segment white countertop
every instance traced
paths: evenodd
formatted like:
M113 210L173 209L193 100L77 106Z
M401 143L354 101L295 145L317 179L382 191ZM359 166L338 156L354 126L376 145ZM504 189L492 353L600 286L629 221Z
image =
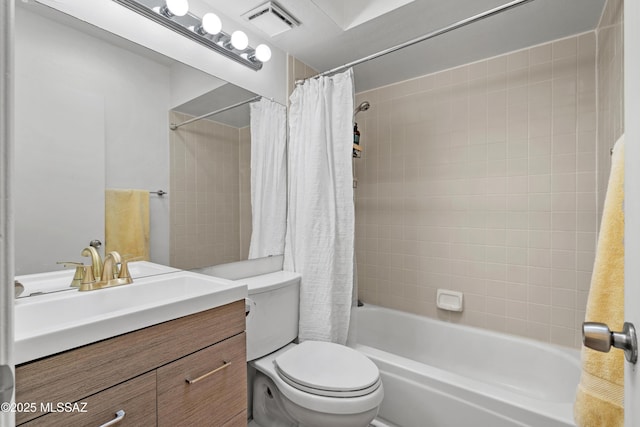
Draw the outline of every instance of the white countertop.
M193 314L243 299L247 296L247 285L240 283L191 272L168 268L168 272L138 279L134 279L134 283L111 288L82 292L76 290L48 293L17 299L15 303L15 363L19 364L170 320ZM54 289L54 283L59 284L62 272L50 273L17 277L31 293ZM144 265L150 271L154 271L154 266ZM73 274L68 278L67 287Z

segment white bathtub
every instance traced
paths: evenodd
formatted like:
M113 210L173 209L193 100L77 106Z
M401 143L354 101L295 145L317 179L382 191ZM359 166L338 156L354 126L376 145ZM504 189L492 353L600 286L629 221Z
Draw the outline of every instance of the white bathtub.
M580 373L579 352L509 335L449 323L370 305L356 309L356 344L351 345L372 359L380 369L385 390L385 396L378 417L401 427L492 427L537 426L544 427L573 426L572 407Z

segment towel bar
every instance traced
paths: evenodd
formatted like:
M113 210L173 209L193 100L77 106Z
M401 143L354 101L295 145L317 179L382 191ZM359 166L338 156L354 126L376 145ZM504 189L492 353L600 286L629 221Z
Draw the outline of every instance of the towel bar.
M162 190L157 190L159 191L151 191L148 193L152 194L156 194L161 197L168 193Z

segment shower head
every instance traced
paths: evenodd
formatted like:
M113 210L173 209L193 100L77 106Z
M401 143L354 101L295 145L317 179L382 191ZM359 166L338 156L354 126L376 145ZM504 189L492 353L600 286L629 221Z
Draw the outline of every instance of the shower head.
M367 101L365 101L358 105L354 111L354 118L359 112L363 111L367 111L370 107L370 103Z

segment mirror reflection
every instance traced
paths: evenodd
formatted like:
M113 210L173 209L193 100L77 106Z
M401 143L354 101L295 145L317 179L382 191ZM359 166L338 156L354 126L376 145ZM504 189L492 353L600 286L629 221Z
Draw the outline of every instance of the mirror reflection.
M196 268L247 258L251 222L249 165L250 151L249 106L245 105L171 131L169 125L211 112L253 97L255 94L44 6L33 3L22 3L16 8L15 189L16 275L58 270L64 267L56 262L68 261L90 263L79 254L94 239L105 243L105 217L111 214L105 203L105 189L138 190L148 194L148 261L180 268ZM99 248L104 256L104 245Z

